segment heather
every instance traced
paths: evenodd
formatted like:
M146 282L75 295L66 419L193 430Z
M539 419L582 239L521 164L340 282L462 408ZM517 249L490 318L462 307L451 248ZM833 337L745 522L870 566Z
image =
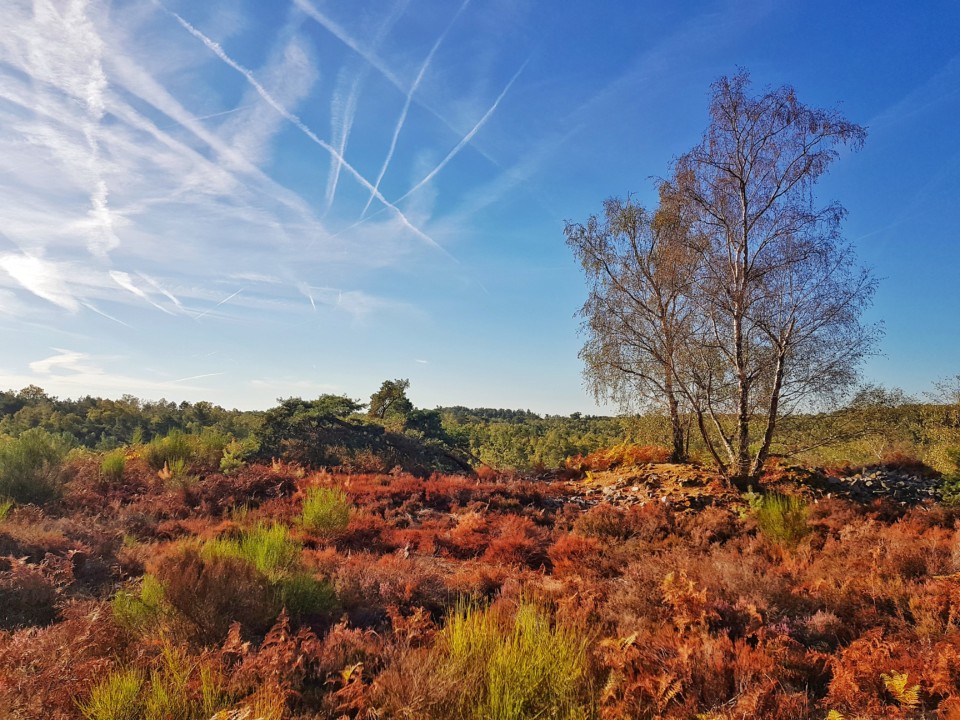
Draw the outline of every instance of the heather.
M939 501L862 495L835 475L777 464L745 495L705 467L665 463L668 450L622 442L530 476L482 466L474 473L343 472L283 462L247 463L223 473L215 456L189 455L190 482L177 482L140 446L120 454L75 453L59 467L58 493L40 504L13 499L0 523L0 700L12 718L211 717L330 718L810 718L948 718L960 708L958 509Z

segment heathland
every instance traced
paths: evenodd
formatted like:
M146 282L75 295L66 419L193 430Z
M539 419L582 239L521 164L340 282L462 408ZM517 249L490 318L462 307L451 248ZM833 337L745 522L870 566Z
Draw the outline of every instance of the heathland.
M15 718L250 718L882 718L960 717L960 564L957 500L960 406L947 391L925 403L874 388L840 411L795 417L784 428L757 484L744 492L715 472L692 439L689 464L668 463L671 426L663 417L543 417L520 411L413 408L402 381L390 381L364 406L347 398L287 399L263 414L228 411L206 404L50 398L37 387L0 395L0 686L0 716ZM826 432L836 441L829 449L807 447Z

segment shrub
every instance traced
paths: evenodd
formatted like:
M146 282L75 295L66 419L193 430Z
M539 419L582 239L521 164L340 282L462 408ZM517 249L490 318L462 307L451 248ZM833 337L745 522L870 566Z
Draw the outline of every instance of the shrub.
M153 470L160 471L165 468L173 468L178 461L182 463L181 468L193 459L195 454L196 440L177 429L162 438L156 438L144 446L142 453L144 459Z
M332 613L337 603L335 590L330 582L316 578L306 572L298 572L280 581L277 585L280 602L292 616L328 615Z
M203 549L204 556L209 558L222 557L236 558L248 563L271 580L276 580L290 572L299 564L301 545L290 537L288 528L279 523L270 525L259 524L244 532L240 538L222 538L205 543Z
M796 496L782 495L774 493L759 495L751 494L748 498L753 515L761 532L767 537L775 542L790 546L795 545L812 530L808 522L809 514L809 505L801 498Z
M258 444L254 438L248 438L241 441L232 438L223 448L219 464L221 472L228 474L244 466L248 457L249 457L258 450Z
M312 531L325 535L339 533L347 529L350 517L351 507L344 490L318 487L311 487L307 491L303 504L303 509L301 520L304 527Z
M144 682L144 675L139 669L120 669L111 673L93 688L88 699L84 702L78 703L80 711L87 720L136 720L140 717L143 704L140 697L141 688Z
M659 446L639 446L625 443L593 452L585 456L579 455L568 458L564 464L567 469L583 472L588 471L603 471L615 468L626 468L649 464L664 463L668 461L671 455L670 449Z
M153 574L145 574L142 579L139 593L135 594L127 590L119 590L110 601L112 613L118 625L134 632L146 632L157 624L163 612L164 593L162 585Z
M118 483L123 479L126 460L126 452L122 449L118 449L105 454L102 459L100 465L100 477L103 482Z
M254 632L266 631L280 610L275 593L267 577L242 558L221 555L203 556L195 547L185 546L175 553L163 559L156 568L156 575L162 586L165 600L187 623L190 638L200 644L222 643L232 622L238 622L245 628Z
M953 472L944 476L941 487L942 497L944 503L952 506L956 506L960 505L960 449L950 449L946 453L949 460L953 467Z
M6 518L10 511L13 507L14 503L12 500L6 500L0 499L0 523Z
M586 640L574 631L552 626L547 616L534 605L523 601L511 621L505 620L491 609L461 609L450 616L441 635L439 650L442 654L439 673L460 682L461 691L455 716L488 720L517 720L536 717L563 719L588 716Z
M57 615L56 604L59 598L57 587L44 567L30 564L17 560L13 560L9 570L0 572L0 629L13 629L26 626L46 624L53 621Z
M69 449L67 441L40 428L35 428L23 432L19 437L0 439L0 497L6 497L18 503L30 503L43 504L60 496L65 476L63 462Z

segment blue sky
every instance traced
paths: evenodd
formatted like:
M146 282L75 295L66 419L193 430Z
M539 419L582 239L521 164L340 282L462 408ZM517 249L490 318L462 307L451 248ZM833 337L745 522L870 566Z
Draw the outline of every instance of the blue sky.
M791 83L807 105L836 106L870 132L863 151L843 154L818 189L821 200L838 199L849 211L844 231L882 282L868 320L885 322L884 352L865 367L865 378L920 394L936 380L960 372L960 249L953 210L960 191L960 3L950 0L858 3L833 0L561 3L542 0L204 0L7 0L0 46L0 389L36 384L61 397L91 395L200 400L248 409L270 407L278 397L341 393L366 400L385 378L409 377L414 404L519 407L547 413L603 412L581 387L577 310L585 298L585 283L563 239L563 223L598 212L605 197L630 193L653 205L653 178L667 174L671 159L696 143L705 126L709 83L741 66L751 71L756 88Z

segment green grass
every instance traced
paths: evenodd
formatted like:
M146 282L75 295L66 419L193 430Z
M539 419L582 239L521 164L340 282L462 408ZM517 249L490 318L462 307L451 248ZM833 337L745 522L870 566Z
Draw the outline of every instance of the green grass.
M14 506L14 502L11 500L6 500L0 499L0 523L5 519L9 512Z
M163 588L159 581L151 574L145 574L142 579L139 592L135 594L126 590L121 590L116 593L110 602L113 615L118 624L130 631L138 633L144 633L155 627L161 618L164 610L164 593Z
M140 692L144 682L144 676L141 671L134 669L123 669L112 672L92 689L90 696L85 702L77 703L80 711L86 720L137 720L141 715L143 704L140 697Z
M762 495L752 495L749 499L751 510L760 530L767 537L778 544L793 546L800 542L811 530L809 523L809 506L801 497L769 493Z
M224 688L224 678L217 668L201 661L193 661L183 649L165 642L160 656L148 675L137 669L123 669L112 672L92 690L88 701L77 704L86 720L204 720L229 707L233 699Z
M118 449L107 453L103 457L100 464L100 477L104 482L115 483L122 482L126 461L126 453L125 449Z
M442 659L441 672L460 683L463 689L451 717L475 720L525 720L535 718L555 720L574 720L590 716L590 702L586 691L587 677L586 639L575 631L552 625L548 616L536 606L525 602L518 609L512 621L504 620L489 609L463 608L449 617L441 637Z
M143 447L142 456L151 468L158 471L162 470L165 466L171 469L179 461L186 465L196 456L197 442L195 437L187 435L178 430L174 430L164 437L154 439Z
M309 530L322 534L331 534L345 530L349 522L351 507L344 490L316 487L311 487L307 491L303 504L301 519L302 525Z
M65 473L63 464L69 449L69 442L38 427L22 432L17 438L0 437L0 496L22 503L43 504L59 497L62 491Z
M279 523L270 525L259 524L244 532L239 539L223 538L210 541L204 544L203 554L209 556L221 555L242 559L250 564L274 582L289 575L299 564L301 549L301 544L290 537L288 528Z

